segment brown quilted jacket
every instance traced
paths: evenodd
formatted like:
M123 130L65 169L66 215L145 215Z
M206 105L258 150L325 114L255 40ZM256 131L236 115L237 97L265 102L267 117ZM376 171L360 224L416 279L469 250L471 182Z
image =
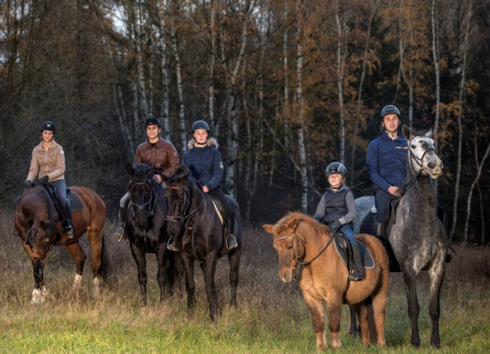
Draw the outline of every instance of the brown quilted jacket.
M179 158L176 150L173 144L159 137L159 140L153 145L146 141L138 146L135 154L134 163L144 163L155 164L155 172L161 175L168 177L174 174L179 165Z
M64 179L65 167L65 158L62 146L58 144L53 140L50 148L46 151L43 147L42 142L33 149L31 162L27 180L33 181L39 172L39 179L47 175L49 179L49 182Z

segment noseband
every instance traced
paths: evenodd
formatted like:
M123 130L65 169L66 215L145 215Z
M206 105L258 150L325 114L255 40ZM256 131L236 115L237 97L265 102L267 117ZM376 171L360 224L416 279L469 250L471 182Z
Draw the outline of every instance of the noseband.
M177 190L183 190L184 200L184 209L181 215L174 215L168 214L166 220L177 223L182 225L184 223L193 216L196 211L204 204L204 198L200 205L191 211L189 212L191 206L191 202L190 191L184 186L167 186L166 189Z
M410 157L410 164L413 170L413 165L412 161L415 161L416 163L420 168L421 169L423 169L423 165L424 159L427 153L431 151L432 151L435 153L436 153L434 148L432 148L432 147L424 151L424 152L421 157L422 158L419 158L413 153L411 147L410 149L410 144L413 139L418 136L414 136L408 141ZM443 168L443 164L441 159L441 169Z

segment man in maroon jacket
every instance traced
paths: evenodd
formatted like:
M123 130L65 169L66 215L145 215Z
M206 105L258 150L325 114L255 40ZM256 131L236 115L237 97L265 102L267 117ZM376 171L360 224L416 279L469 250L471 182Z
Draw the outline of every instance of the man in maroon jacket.
M176 150L172 143L161 138L159 135L161 131L161 124L158 118L154 117L148 117L145 122L145 129L147 134L148 140L144 142L137 147L134 160L134 164L139 163L143 163L154 164L154 172L153 179L165 189L165 183L162 184L162 176L169 177L174 174L179 165L179 158ZM120 240L122 239L127 240L123 237L124 233L126 215L127 201L130 193L126 193L121 199L120 204L121 209L120 212L122 222L122 226L112 235Z

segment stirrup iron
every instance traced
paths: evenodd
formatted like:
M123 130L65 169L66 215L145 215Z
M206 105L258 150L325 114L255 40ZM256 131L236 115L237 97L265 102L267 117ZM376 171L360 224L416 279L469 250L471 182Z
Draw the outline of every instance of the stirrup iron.
M233 249L237 247L238 247L237 241L234 235L233 234L229 234L226 238L225 244L226 242L226 247L229 249ZM231 239L231 242L228 242L229 239Z

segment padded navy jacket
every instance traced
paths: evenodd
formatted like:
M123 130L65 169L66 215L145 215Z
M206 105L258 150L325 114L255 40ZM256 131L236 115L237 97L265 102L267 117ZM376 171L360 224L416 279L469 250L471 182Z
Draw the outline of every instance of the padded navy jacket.
M391 139L384 130L378 138L370 142L367 152L367 167L369 176L372 182L378 187L386 191L390 186L394 186L398 187L404 183L407 171L408 142L400 133L395 140Z
M191 171L193 178L205 186L211 191L219 187L220 187L224 172L223 171L223 164L220 152L217 149L218 145L215 139L211 138L207 142L207 146L201 148L196 146L195 140L191 140L188 145L189 149L184 155L184 163Z

